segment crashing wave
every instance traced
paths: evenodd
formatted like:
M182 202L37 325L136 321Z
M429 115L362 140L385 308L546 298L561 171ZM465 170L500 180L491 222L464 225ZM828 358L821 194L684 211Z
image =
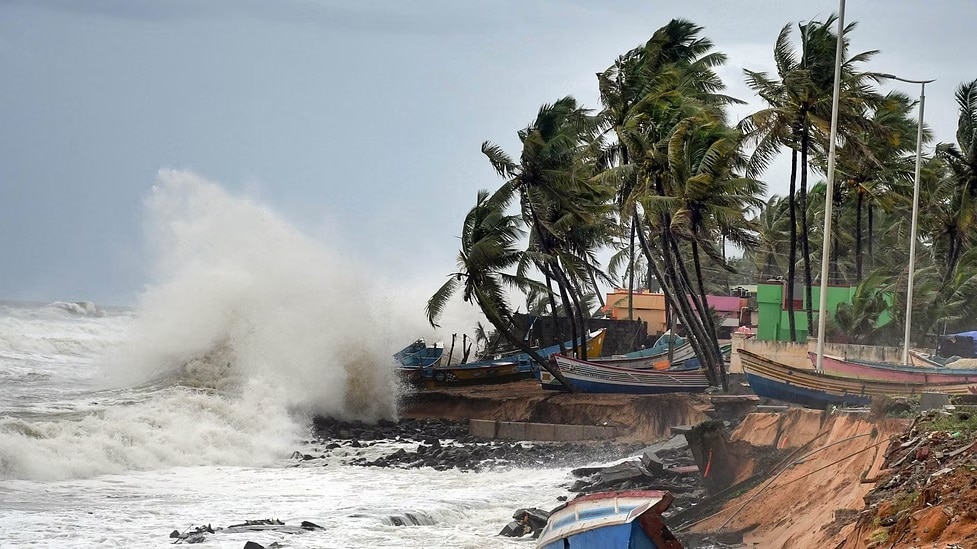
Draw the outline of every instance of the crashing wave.
M89 316L102 317L106 313L94 303L89 301L68 302L60 301L56 301L49 304L48 307L62 310L75 315L84 316Z

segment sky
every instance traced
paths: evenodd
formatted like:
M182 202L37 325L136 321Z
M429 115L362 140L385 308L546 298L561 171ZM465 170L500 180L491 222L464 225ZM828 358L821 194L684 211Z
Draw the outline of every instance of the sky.
M433 293L454 266L461 223L478 190L501 183L479 151L487 139L518 155L517 131L531 121L540 105L570 94L589 107L599 107L595 75L674 17L691 19L730 59L720 72L731 94L749 102L731 113L734 119L762 106L743 82L743 69L772 71L772 44L784 24L823 18L838 10L838 2L726 1L460 1L198 0L0 0L0 300L85 300L118 305L132 304L149 283L144 204L161 169L189 170L268 207L305 234L340 247L343 254L390 281ZM955 86L977 77L970 36L977 5L967 0L918 1L848 0L846 19L859 22L852 50L882 50L867 68L913 79L938 79L927 87L926 121L939 141L953 141L956 124ZM785 192L787 171L782 160L765 176L771 192ZM916 97L918 85L890 86Z

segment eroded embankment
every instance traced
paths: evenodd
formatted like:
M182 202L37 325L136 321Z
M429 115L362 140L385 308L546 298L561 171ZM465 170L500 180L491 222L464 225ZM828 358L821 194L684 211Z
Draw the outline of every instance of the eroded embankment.
M783 413L757 413L747 416L730 436L730 443L758 448L778 448L784 457L771 469L769 478L728 502L715 514L690 528L695 532L745 531L744 541L748 546L794 548L835 546L853 526L854 517L864 506L864 498L873 484L862 482L878 475L889 440L905 428L905 422L889 419L875 421L863 414L833 413L800 409L793 409ZM744 469L735 476L743 478L753 473Z
M696 395L677 395L569 394L541 391L537 382L528 381L486 387L449 389L434 391L419 391L405 396L401 409L401 416L411 418L437 418L455 420L479 419L584 425L603 425L617 427L622 434L621 440L636 441L654 441L669 436L669 427L694 424L707 418L702 411L709 407L707 401Z

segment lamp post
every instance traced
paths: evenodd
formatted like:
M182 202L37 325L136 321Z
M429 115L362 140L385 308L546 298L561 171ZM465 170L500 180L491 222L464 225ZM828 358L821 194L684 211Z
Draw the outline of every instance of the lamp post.
M909 364L909 352L914 283L916 242L921 166L921 156L923 133L923 125L925 98L925 85L935 80L913 80L901 78L890 74L881 73L876 76L908 83L920 85L919 109L915 166L913 203L911 221L911 233L908 272L906 314L902 360L903 364Z
M845 0L839 0L840 5L837 26L836 52L830 133L825 204L825 216L823 238L821 276L821 284L819 298L818 333L816 363L816 370L822 372L826 322L827 283L830 253L832 213L833 207L833 190L835 174L835 163L840 94L841 69L844 51L844 42Z

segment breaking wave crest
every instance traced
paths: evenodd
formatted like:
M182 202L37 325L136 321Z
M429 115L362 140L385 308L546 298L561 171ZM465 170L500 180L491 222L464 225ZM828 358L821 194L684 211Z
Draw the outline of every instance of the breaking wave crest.
M153 267L155 283L142 296L128 342L109 361L109 377L120 384L139 383L163 374L184 376L190 385L223 387L241 380L257 380L281 389L285 405L344 418L374 420L395 415L396 389L390 367L392 342L378 311L373 309L374 293L368 278L350 260L329 252L321 243L299 233L266 208L250 200L233 197L217 185L188 172L163 171L148 200L148 233L155 260Z
M392 353L419 324L402 320L397 308L384 308L382 292L358 266L289 226L274 213L254 201L233 196L217 185L188 172L163 171L147 202L147 235L152 258L152 280L133 313L121 319L99 318L90 322L127 322L121 344L116 331L111 349L90 360L102 370L99 387L73 415L0 417L0 478L60 479L179 465L264 465L286 456L308 428L311 413L371 421L396 416L397 387L391 371ZM55 305L84 319L90 308Z

